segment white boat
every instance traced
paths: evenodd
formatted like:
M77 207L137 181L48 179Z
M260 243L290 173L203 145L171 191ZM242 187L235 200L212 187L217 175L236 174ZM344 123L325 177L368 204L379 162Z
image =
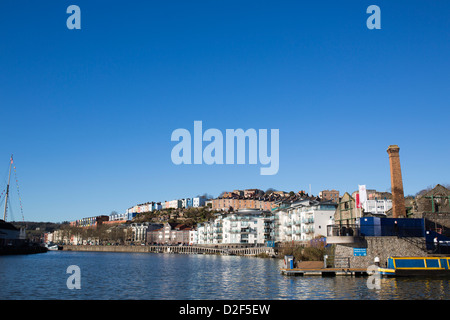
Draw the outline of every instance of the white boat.
M48 250L55 251L60 250L60 247L58 245L54 244L52 245L46 244L45 247L47 247Z

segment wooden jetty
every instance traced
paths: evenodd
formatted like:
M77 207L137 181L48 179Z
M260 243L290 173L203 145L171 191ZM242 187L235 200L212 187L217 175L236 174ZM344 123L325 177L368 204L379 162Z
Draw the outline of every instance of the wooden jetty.
M299 268L292 269L288 269L282 268L281 271L282 274L288 276L320 276L324 277L345 276L352 276L356 277L361 276L367 276L368 274L366 269L349 268L347 269L332 268L310 269L297 269Z
M298 263L297 268L281 268L281 274L288 276L320 276L324 277L345 276L356 276L354 277L363 276L367 276L368 274L366 269L354 268L324 268L324 263L321 261L306 261Z

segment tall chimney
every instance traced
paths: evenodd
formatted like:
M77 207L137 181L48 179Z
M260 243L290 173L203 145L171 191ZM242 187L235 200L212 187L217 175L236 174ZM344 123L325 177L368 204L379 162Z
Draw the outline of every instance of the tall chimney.
M393 218L402 218L406 217L406 209L405 204L403 187L401 169L400 163L399 152L400 148L396 145L390 145L387 150L389 157L391 177L391 190L392 194L393 214Z

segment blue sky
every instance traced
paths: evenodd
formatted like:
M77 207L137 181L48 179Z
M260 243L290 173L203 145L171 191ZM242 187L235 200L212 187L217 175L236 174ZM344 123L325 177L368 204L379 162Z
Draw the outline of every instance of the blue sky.
M123 210L137 203L168 200L206 193L216 196L224 190L251 188L308 191L310 183L313 195L324 189L354 192L360 183L381 191L390 188L389 164L386 149L391 144L399 144L405 194L412 194L432 184L450 182L448 133L450 90L450 2L446 0L424 1L200 1L24 1L2 0L0 4L0 161L0 171L3 187L10 154L14 153L25 221L65 221ZM193 133L194 120L202 120L204 129L280 129L280 164L277 176L259 175L260 165L174 165L169 154L176 143L169 141L173 130L184 127ZM81 7L81 30L66 29L67 7L73 3ZM367 7L373 3L381 8L381 31L366 28ZM17 204L13 212L15 220L22 220ZM18 197L13 180L11 200Z

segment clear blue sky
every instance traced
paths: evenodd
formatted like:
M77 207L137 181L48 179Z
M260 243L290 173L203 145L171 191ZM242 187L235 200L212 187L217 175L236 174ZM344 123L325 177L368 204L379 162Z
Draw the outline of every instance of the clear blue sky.
M314 195L324 188L352 192L361 184L382 191L390 188L389 164L386 149L391 144L399 144L405 194L413 194L429 185L450 182L449 104L450 100L450 0L418 1L207 1L36 1L2 0L0 4L0 165L3 187L10 154L14 153L25 221L65 221L123 210L137 203L168 200L206 193L216 196L223 191L238 188L274 188L288 191L309 190L310 183ZM204 129L280 129L280 165L278 175L262 177L259 173L260 165L174 165L169 155L175 143L169 140L174 129L185 128L193 132L194 120L202 120ZM373 3L381 8L381 31L366 28L367 7ZM66 9L73 3L81 8L81 30L68 30ZM22 220L17 204L13 212L15 220ZM10 195L17 200L16 186L13 181Z

